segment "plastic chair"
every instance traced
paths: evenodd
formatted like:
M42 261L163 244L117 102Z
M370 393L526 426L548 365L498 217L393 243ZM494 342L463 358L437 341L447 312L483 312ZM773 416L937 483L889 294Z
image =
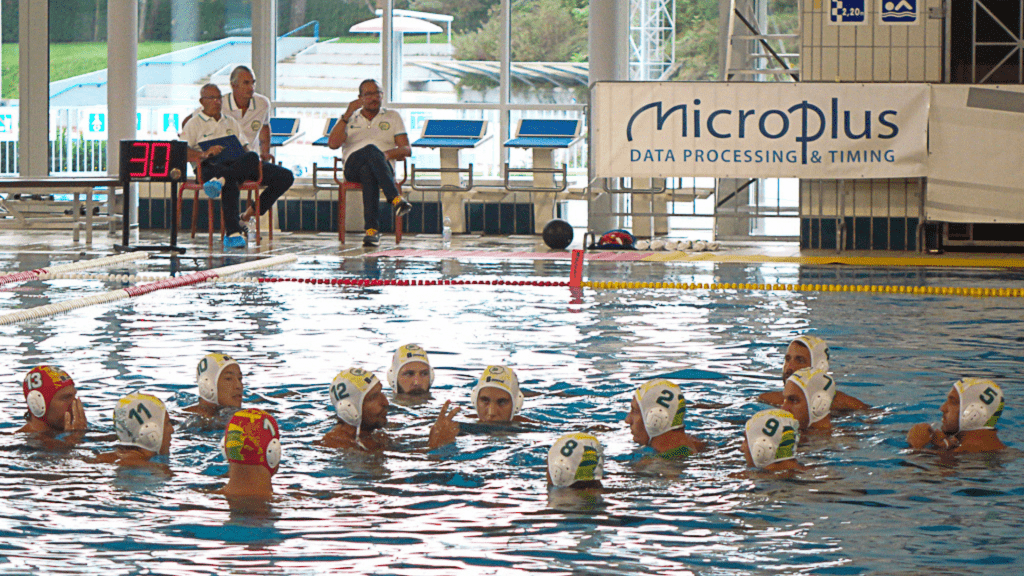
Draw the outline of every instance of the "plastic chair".
M186 181L180 185L174 216L180 223L181 212L184 194L188 189L194 192L193 212L191 227L191 238L196 237L199 195L203 188L201 162L195 168L196 176L195 180ZM247 206L256 206L257 213L260 202L260 191L262 184L262 161L259 166L259 178L255 181L246 181L239 185L240 192L245 190ZM208 212L208 228L209 242L212 246L213 238L213 199L207 196ZM260 246L262 238L260 226L261 218L256 217L256 243ZM273 205L267 211L271 225L268 234L271 241L273 236ZM224 238L225 228L223 209L220 216L220 228L222 240Z
M353 190L361 190L362 187L360 183L345 181L344 176L343 163L341 158L335 157L334 161L333 174L334 180L338 186L338 227L339 241L343 243L346 230L345 218L346 212L346 192ZM396 213L395 216L395 245L400 244L402 237L403 218ZM408 165L406 159L403 159L403 177L400 181L396 179L395 183L399 193L401 196L403 186L408 176Z

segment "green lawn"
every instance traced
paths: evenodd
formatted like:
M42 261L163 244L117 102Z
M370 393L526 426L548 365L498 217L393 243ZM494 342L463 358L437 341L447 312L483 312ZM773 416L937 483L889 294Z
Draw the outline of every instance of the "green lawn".
M107 68L107 43L67 43L63 44L53 43L50 47L50 80L56 81ZM3 71L2 84L2 97L6 99L17 99L19 94L19 45L5 42L2 46ZM151 42L138 45L138 56L140 60L199 44L198 42L190 43Z

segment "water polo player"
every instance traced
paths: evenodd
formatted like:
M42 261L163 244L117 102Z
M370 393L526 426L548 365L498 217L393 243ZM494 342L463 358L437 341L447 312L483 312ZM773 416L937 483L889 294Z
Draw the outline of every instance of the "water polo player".
M242 371L237 361L226 354L212 353L203 357L197 365L196 379L199 395L199 403L184 410L187 412L196 413L208 418L215 417L222 408L227 407L236 409L241 407L244 393L244 387Z
M681 459L703 450L705 443L685 432L685 422L686 402L679 386L669 380L657 379L646 382L635 393L631 401L630 410L624 422L630 427L634 442L652 448L659 457L667 459Z
M382 450L386 444L386 438L375 432L386 425L389 403L382 389L382 385L375 375L361 368L354 367L342 371L332 381L329 391L330 401L334 408L340 422L324 435L321 441L323 445L334 448L360 448L370 451Z
M262 410L254 409L236 411L226 426L222 447L224 454L229 464L228 481L224 487L215 492L233 498L267 499L273 496L272 477L278 470L282 455L281 437L277 422L271 415Z
M772 472L799 470L807 469L796 460L796 450L799 440L799 422L787 411L776 409L760 411L749 419L746 424L741 449L749 466Z
M60 440L66 444L74 444L81 440L81 434L88 426L82 402L78 398L74 381L64 370L52 366L43 365L32 368L26 375L23 382L23 390L28 410L26 418L28 422L16 432L43 434L51 437L62 433L75 432L63 436Z
M836 388L834 380L821 368L802 368L793 373L787 380L783 390L784 398L782 409L792 414L798 421L800 430L830 431L832 428L830 411Z
M965 378L956 382L948 393L945 401L941 407L942 417L941 425L934 427L926 423L918 424L912 427L907 437L908 444L915 449L920 449L930 445L941 451L949 451L961 453L1000 451L1006 447L999 439L995 428L1004 408L1004 397L1000 387L992 380L976 378Z
M829 362L830 358L828 345L823 339L808 335L803 335L795 338L788 345L784 359L782 378L784 384L794 372L803 368L819 368L827 373L830 369ZM836 390L830 409L836 411L863 410L871 408L867 404L852 396ZM759 401L777 407L782 407L784 393L779 391L765 392L757 397Z

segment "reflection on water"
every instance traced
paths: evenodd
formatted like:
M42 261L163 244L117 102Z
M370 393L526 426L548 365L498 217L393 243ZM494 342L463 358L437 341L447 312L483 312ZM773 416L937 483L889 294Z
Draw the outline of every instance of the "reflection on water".
M850 293L601 291L509 286L355 287L276 283L207 285L162 293L0 329L8 360L1 368L0 432L0 573L312 574L316 573L423 574L544 572L589 574L906 573L964 573L989 564L998 572L1016 572L1022 511L1020 403L1024 303L1017 299ZM745 467L738 448L743 421L762 407L753 400L758 393L778 387L784 341L810 329L830 340L838 385L880 410L838 417L833 437L806 438L798 453L810 469L791 478L734 474ZM283 432L284 454L272 502L229 501L210 492L222 486L227 469L218 447L223 424L186 418L179 410L195 403L194 364L209 351L226 351L241 362L248 405L273 411ZM409 341L425 345L438 375L429 398L391 398L385 454L341 453L314 444L334 424L327 384L340 369L359 364L384 378L394 348ZM931 270L897 271L825 267L590 263L586 273L593 279L666 280L676 282L811 282L1002 287L1020 284L1020 274ZM997 379L1008 398L999 433L1011 451L944 459L905 451L903 436L912 423L933 421L952 380L967 374ZM58 363L74 376L94 431L70 453L47 453L11 433L24 420L20 378L36 363ZM633 389L655 375L680 381L690 403L687 431L709 442L709 450L683 463L645 460L622 423ZM83 457L111 449L110 415L117 398L138 388L161 395L179 421L167 467L121 468L84 462ZM328 278L563 278L567 262L437 262L376 259L313 260L268 275ZM606 448L604 491L582 492L545 486L546 449L561 433L594 430ZM538 423L501 431L473 424L468 392L485 365L513 365L528 396L523 413ZM0 291L0 312L114 289L103 280L29 282ZM426 453L427 430L445 399L462 408L463 433L454 446Z

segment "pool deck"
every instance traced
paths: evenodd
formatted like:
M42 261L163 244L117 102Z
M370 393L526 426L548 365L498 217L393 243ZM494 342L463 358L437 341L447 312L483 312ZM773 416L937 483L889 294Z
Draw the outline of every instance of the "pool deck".
M271 242L266 239L261 247L244 250L224 250L218 235L211 247L205 234L192 239L187 232L177 245L185 247L189 256L207 256L240 255L261 256L291 254L302 256L353 258L373 256L436 259L569 259L570 249L583 247L579 238L566 250L553 250L544 245L540 236L500 236L456 235L449 250L442 250L440 235L405 234L400 245L394 245L394 235L384 235L378 248L361 247L362 234L348 234L344 245L339 245L336 233L277 233ZM589 251L587 257L594 260L666 262L710 262L752 264L776 263L888 267L1024 268L1024 253L976 253L950 252L939 254L923 254L914 252L844 251L800 250L796 243L768 242L724 242L716 252ZM72 241L70 230L8 230L0 230L0 251L8 252L61 255L109 255L120 242L120 234L113 236L97 229L91 245ZM138 245L167 244L169 232L145 230L140 233Z

